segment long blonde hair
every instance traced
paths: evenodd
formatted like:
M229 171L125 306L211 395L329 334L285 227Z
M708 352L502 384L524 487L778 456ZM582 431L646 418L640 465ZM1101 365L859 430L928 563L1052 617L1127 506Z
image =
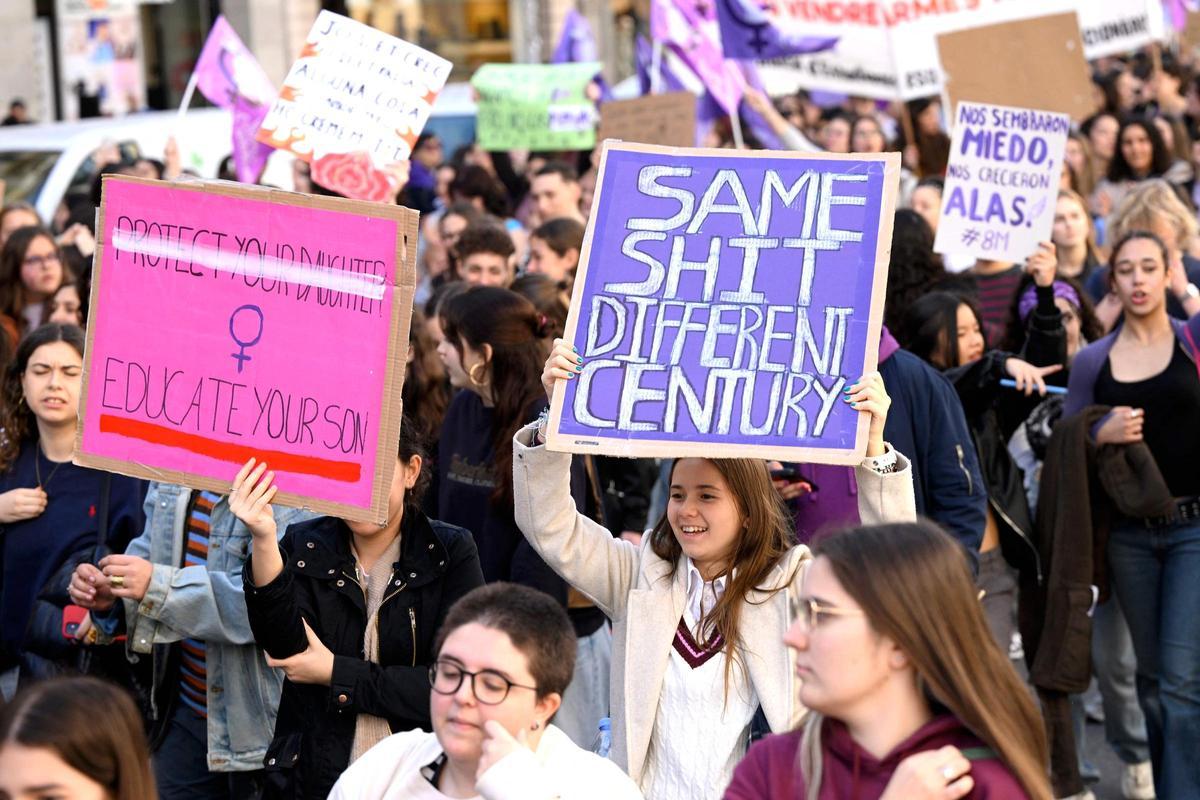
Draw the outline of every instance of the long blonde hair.
M944 708L996 753L1033 800L1052 800L1047 773L1048 756L1043 722L1029 694L989 630L961 546L930 522L862 526L817 542L813 547L814 557L826 559L840 585L860 605L874 631L891 639L908 657L916 672L919 684L932 708ZM810 712L805 722L798 757L808 800L817 799L823 775L821 737L824 716Z

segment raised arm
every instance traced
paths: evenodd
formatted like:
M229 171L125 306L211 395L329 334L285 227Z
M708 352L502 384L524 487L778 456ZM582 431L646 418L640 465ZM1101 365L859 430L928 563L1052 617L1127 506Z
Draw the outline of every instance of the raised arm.
M860 518L863 524L916 521L916 507L911 465L907 458L885 443L883 433L891 401L879 372L872 372L864 376L844 393L844 400L854 409L871 416L865 458L856 468L855 475L858 486L858 501Z
M561 577L588 597L611 618L622 615L626 596L635 583L639 562L639 552L630 542L614 538L607 529L578 512L570 492L571 454L548 451L543 445L539 426L532 424L518 431L514 438L514 508L516 521L531 546ZM559 339L546 363L542 379L548 397L552 397L555 384L574 379L582 360L568 342Z

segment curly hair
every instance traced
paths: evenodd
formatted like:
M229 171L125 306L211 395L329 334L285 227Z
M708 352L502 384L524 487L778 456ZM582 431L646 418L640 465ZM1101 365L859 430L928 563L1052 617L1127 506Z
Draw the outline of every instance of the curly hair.
M30 359L35 351L44 345L59 342L66 342L82 357L84 352L85 340L84 330L76 326L51 323L39 327L22 340L13 359L5 369L0 406L0 427L5 433L0 439L0 472L6 472L16 460L22 446L33 439L36 429L35 417L24 397L22 380Z

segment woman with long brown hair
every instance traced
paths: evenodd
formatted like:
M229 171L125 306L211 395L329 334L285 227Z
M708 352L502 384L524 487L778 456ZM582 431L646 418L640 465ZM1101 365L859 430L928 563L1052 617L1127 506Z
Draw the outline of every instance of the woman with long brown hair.
M544 423L523 428L514 441L515 512L522 531L539 554L574 587L592 599L613 622L612 757L653 800L689 800L717 795L727 784L744 750L752 720L760 708L772 730L789 730L799 719L791 657L779 638L788 621L787 595L799 582L810 551L794 543L794 528L762 460L681 458L671 465L668 509L639 547L618 538L571 507L566 475L570 457L544 448ZM844 401L871 417L865 460L856 470L860 516L869 521L916 519L910 463L883 442L882 433L890 401L876 372L849 388ZM548 397L557 382L571 380L583 366L570 344L559 339L541 377Z
M979 602L964 551L953 539L928 522L860 527L822 540L813 546L813 559L797 596L792 598L793 620L784 640L796 654L800 701L810 712L801 728L757 743L740 765L725 795L726 800L771 797L819 798L854 797L864 800L911 800L915 798L1052 798L1046 771L1046 746L1042 723L1028 691L992 637Z
M0 252L0 327L8 336L13 347L29 331L43 322L43 305L58 289L63 282L65 273L60 251L51 233L42 227L26 227L15 230L8 238Z
M44 681L25 690L0 712L0 797L17 800L51 797L66 800L156 800L157 796L141 719L132 699L116 685L97 679L81 677Z

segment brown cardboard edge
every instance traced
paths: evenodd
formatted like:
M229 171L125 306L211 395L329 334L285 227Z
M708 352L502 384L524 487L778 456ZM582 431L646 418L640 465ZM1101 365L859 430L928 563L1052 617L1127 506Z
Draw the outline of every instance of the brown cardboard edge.
M97 232L90 300L91 308L96 308L102 277L103 251L105 246L104 195L109 181L123 182L309 208L361 215L394 221L397 227L392 313L385 378L384 417L380 425L370 509L282 491L276 495L275 502L349 520L379 522L387 519L387 502L396 462L394 453L398 444L401 412L401 393L405 371L397 366L406 363L408 326L411 322L412 305L415 292L415 245L419 214L412 209L343 198L307 195L265 187L252 187L227 181L199 181L167 182L129 176L107 175L102 178L102 199L97 214ZM236 469L231 468L231 480L223 481L184 471L160 469L148 465L85 453L82 448L83 424L91 375L95 327L87 326L84 363L73 463L130 476L228 494ZM403 337L400 332L400 321L405 320ZM406 246L410 235L413 246Z
M553 451L634 457L668 457L679 456L760 458L840 465L857 465L865 454L870 421L869 415L861 414L855 430L855 445L851 450L804 447L764 447L756 445L682 442L673 440L636 439L568 434L560 432L565 392L561 381L555 384L546 436L546 448ZM738 151L738 155L756 158L788 158L796 160L877 161L884 164L884 185L881 199L875 267L868 318L866 349L864 355L864 373L876 371L895 212L899 192L900 154L816 154L776 151ZM624 142L610 139L603 142L592 207L593 213L589 215L575 283L578 288L585 285L595 231L596 217L604 189L604 178L610 151L627 151L679 156L694 155L729 156L731 151L721 148L684 148ZM564 341L575 342L584 292L573 292L564 334Z

